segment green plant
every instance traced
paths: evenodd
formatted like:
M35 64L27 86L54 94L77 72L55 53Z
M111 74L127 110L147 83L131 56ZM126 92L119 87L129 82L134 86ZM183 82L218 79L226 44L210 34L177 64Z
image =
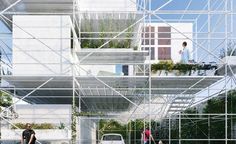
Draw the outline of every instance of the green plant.
M86 15L83 15L84 19L82 23L81 32L81 48L97 48L104 44L107 40L109 40L114 37L119 33L116 33L122 31L126 28L122 26L117 23L117 19L113 19L112 17L106 16L105 17L98 20L94 20L88 19ZM106 45L102 47L106 48L130 48L132 40L134 28L130 27L131 28L128 28L126 32L115 39L113 39ZM134 20L128 20L123 24L128 27L132 24L133 24Z
M59 129L65 129L65 124L61 122L60 123L60 124L58 128Z
M165 72L170 72L174 70L180 71L179 72L179 74L183 73L184 74L189 73L187 72L191 73L189 72L198 70L203 69L205 69L201 66L196 64L185 64L179 63L175 64L171 61L160 61L160 62L156 64L152 64L151 68L152 70L152 72L156 72L160 70L165 70Z
M133 50L137 51L135 50L138 50L138 46L134 46L133 49Z
M97 113L93 112L81 112L77 115L80 116L85 116L89 117L96 116L103 116L105 115L101 112L95 112Z
M195 66L191 64L186 64L178 63L174 65L173 69L176 70L177 70L181 73L186 74L186 73L191 71L191 70L195 69Z
M172 71L174 66L173 61L171 60L167 60L165 61L161 61L157 64L152 64L151 68L152 72L155 72L160 71L159 76L161 74L161 70L164 70L166 75L168 74L168 72Z
M72 106L72 110L71 121L71 142L72 144L76 144L77 138L77 127L76 129L77 125L77 118L78 114L77 110L76 103L75 99L73 98L72 104L73 102Z
M55 129L55 126L53 124L49 123L38 123L40 124L36 123L32 123L32 129ZM26 123L15 123L14 125L16 126L12 126L11 129L17 129L17 127L21 129L25 129L25 127Z
M10 106L13 102L11 95L8 94L2 91L0 91L0 106L5 107L6 107Z

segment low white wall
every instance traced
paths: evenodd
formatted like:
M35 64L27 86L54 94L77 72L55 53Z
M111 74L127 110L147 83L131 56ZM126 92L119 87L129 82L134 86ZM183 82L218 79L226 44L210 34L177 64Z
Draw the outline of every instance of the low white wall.
M71 138L71 131L69 130L49 129L51 130L34 130L36 134L36 137L38 141L44 140L48 140L52 141L55 140L70 140ZM2 140L20 140L21 138L21 134L22 136L23 129L11 130L3 129L2 132L2 137L1 135Z
M227 62L229 66L230 65L236 65L236 56L227 56L222 59L223 62Z
M15 109L17 113L20 116L16 119L14 119L10 122L15 123L50 123L56 126L57 126L61 123L65 124L65 126L70 126L71 116L71 105L16 105L16 107Z

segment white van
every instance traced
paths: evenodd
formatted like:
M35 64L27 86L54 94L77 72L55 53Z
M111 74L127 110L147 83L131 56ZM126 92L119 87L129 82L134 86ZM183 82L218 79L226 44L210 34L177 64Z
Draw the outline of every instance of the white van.
M100 144L125 144L124 141L124 140L121 134L111 133L107 134L105 134L102 136Z

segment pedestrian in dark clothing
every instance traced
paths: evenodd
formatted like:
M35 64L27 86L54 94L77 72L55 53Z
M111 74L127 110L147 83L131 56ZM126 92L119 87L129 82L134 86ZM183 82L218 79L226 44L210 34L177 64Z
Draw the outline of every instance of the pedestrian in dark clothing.
M35 134L34 130L32 130L31 124L27 123L26 125L26 129L22 132L21 144L35 144L36 140Z

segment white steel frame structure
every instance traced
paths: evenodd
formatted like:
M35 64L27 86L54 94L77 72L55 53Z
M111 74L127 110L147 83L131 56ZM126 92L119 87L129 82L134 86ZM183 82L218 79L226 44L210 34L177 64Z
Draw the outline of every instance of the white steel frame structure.
M69 75L5 75L1 73L1 80L6 81L8 85L1 85L1 90L15 97L33 104L72 104L71 135L71 143L85 143L79 126L84 119L97 121L101 119L116 119L125 123L135 119L142 119L146 122L148 122L151 129L151 120L157 120L167 124L168 134L168 138L164 140L169 143L200 142L206 141L210 143L217 141L227 144L236 140L235 138L229 137L228 130L228 120L230 116L236 116L227 112L227 93L231 90L235 90L236 86L236 79L235 75L236 65L231 52L227 59L220 59L218 54L222 46L227 53L229 42L236 40L236 30L234 27L235 10L236 2L233 0L186 0L182 8L175 8L175 3L182 3L177 0L170 0L160 3L149 0L128 0L136 5L138 11L113 11L104 9L104 11L85 11L80 6L82 0L0 0L0 17L2 22L10 29L14 26L19 28L30 36L29 40L36 40L49 50L65 59L69 59L53 49L45 43L43 39L50 40L54 38L41 38L35 36L13 22L12 15L30 15L34 16L43 15L69 15L72 21L71 30L72 35L71 40L71 58L69 62L71 74ZM215 61L219 67L214 71L211 71L211 74L202 76L157 76L152 74L150 56L151 51L140 51L140 44L142 31L138 30L137 25L147 26L155 22L163 23L175 30L172 34L177 33L193 43L193 52L195 61L199 64ZM181 137L181 121L194 114L181 113L188 108L198 106L210 99L219 95L225 95L225 114L205 114L209 117L219 116L224 120L225 124L224 138L213 138L209 137L200 139L186 139ZM88 71L85 67L94 65L126 65L133 66L135 70L141 69L143 75L135 75L121 76L106 74L98 76ZM194 28L192 32L193 38L189 38L186 33L181 32L175 27L170 24L174 22L179 23L189 22L193 23ZM130 38L131 44L129 45L132 50L122 49L117 50L109 49L111 41L116 40L122 41ZM90 47L86 49L81 48L82 40L103 40L96 48ZM102 22L115 26L112 31L99 31L96 27L96 23ZM171 124L178 121L179 138L171 138ZM102 113L106 115L98 117L81 117L76 115L81 112ZM10 59L9 55L3 52L4 46L0 45L2 50L2 54L9 59L8 65L14 65ZM2 111L0 118L14 126L11 121L5 118ZM7 47L6 38L0 36L1 43ZM35 62L35 64L42 65L46 67L48 63ZM92 31L84 28L88 24ZM213 75L215 71L219 71L220 75ZM4 110L7 111L19 101ZM136 46L138 47L138 51L132 49ZM85 33L88 37L82 37ZM6 63L3 58L1 62ZM130 34L133 36L125 37ZM196 3L200 5L195 7ZM120 27L116 29L117 24ZM98 37L104 34L104 37ZM81 73L87 73L83 76ZM132 142L127 140L128 144Z

